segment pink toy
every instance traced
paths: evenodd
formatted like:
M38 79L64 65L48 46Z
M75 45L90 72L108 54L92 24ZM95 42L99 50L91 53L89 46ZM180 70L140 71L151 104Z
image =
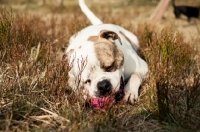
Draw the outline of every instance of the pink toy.
M106 97L98 98L91 98L91 103L93 106L93 107L101 109L106 109L113 105L115 101L114 97L110 96L104 96Z

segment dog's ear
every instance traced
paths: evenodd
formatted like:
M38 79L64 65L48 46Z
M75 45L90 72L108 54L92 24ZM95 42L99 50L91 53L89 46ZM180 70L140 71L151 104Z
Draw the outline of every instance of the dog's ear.
M113 42L114 40L118 39L121 45L122 45L121 39L120 38L117 33L113 32L114 31L105 30L101 30L99 34L99 38L104 38L109 40Z

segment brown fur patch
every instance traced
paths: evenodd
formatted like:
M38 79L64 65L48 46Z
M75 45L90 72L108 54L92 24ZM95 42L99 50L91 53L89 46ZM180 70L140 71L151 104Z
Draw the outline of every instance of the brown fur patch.
M107 30L101 30L98 36L90 36L88 39L88 41L90 41L94 42L94 47L97 54L97 57L100 62L100 64L101 68L108 72L112 72L118 69L123 65L124 61L124 57L122 52L116 45L113 40L119 39L118 40L122 45L121 40L117 34L115 32Z
M124 61L124 57L122 51L117 47L115 43L110 42L109 40L103 39L99 39L94 45L95 50L97 54L97 57L100 62L100 64L101 68L108 72L112 72L118 69L123 65Z
M66 53L68 56L72 54L74 51L74 49L72 49Z
M89 41L96 42L98 40L98 36L90 36L87 40Z

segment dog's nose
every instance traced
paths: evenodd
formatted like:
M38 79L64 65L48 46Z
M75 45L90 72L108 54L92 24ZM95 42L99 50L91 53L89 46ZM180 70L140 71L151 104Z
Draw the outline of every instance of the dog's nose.
M97 87L99 92L99 95L102 96L109 94L111 91L112 86L109 80L104 80L102 81L101 81L97 83Z

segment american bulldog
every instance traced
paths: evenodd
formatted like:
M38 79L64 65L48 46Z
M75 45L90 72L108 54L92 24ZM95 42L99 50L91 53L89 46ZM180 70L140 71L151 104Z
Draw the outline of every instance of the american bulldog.
M103 24L103 22L92 13L90 9L86 6L84 0L79 0L79 5L82 10L88 18L91 21L92 25L85 28L80 31L74 35L70 38L69 45L62 59L67 63L67 66L71 68L68 73L69 77L69 84L76 93L81 93L85 98L89 96L91 98L105 98L112 95L118 95L114 93L116 93L121 89L120 87L122 83L126 83L123 89L124 94L123 98L125 102L134 103L138 98L138 90L144 78L148 71L148 67L146 62L138 55L139 47L139 43L137 38L134 34L120 26L112 24Z

